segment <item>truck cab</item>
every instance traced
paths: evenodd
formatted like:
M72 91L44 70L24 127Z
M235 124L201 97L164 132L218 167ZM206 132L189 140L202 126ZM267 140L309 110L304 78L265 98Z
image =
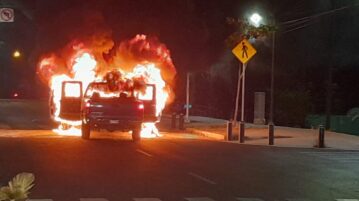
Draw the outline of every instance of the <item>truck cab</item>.
M82 83L79 81L66 81L62 83L62 87L59 116L61 119L73 121L81 121L82 139L89 139L90 137L91 130L99 130L104 129L112 131L116 130L125 131L132 131L132 138L135 142L140 140L140 131L143 122L157 122L159 117L156 114L156 85L146 84L144 93L137 91L110 90L107 82L94 82L90 83L84 93L82 91Z

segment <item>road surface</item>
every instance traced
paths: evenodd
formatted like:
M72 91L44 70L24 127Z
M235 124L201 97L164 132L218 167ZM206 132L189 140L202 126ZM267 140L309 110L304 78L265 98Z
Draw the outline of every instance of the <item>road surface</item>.
M311 149L285 148L245 145L215 141L184 133L166 133L160 138L143 140L139 143L132 143L130 135L123 133L114 133L95 134L92 140L86 141L78 137L64 137L58 136L47 130L38 131L34 130L20 131L12 130L0 130L0 183L3 185L16 174L22 172L31 172L35 174L36 180L30 196L32 201L40 199L44 201L147 201L278 201L332 201L359 201L359 152Z

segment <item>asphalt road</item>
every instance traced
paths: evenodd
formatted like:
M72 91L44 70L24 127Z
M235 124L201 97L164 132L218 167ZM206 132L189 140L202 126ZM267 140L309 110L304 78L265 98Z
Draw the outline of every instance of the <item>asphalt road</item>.
M311 201L327 201L339 199L359 199L359 152L355 152L328 150L284 148L244 145L208 140L187 134L178 133L174 134L167 133L161 138L143 140L139 143L133 143L128 135L119 133L114 136L110 134L100 135L96 134L92 140L85 141L77 137L58 137L50 131L12 131L0 130L0 181L3 185L12 177L20 172L33 172L36 177L36 185L33 189L30 198L35 199L49 199L61 201L74 201L83 198L103 198L101 199L83 199L83 201L123 201L136 200L141 201L181 201L185 200L194 201L232 201L244 198L260 199L266 201L300 199Z

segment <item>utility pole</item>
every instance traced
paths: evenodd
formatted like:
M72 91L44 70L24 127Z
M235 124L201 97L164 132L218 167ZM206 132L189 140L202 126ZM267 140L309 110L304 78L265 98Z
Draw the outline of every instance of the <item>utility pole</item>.
M273 145L274 143L274 76L275 58L275 31L273 31L272 36L272 56L271 75L271 80L270 103L270 112L269 116L268 133L269 145Z
M325 113L326 111L325 126L326 130L329 130L331 127L332 104L333 90L333 83L332 85L333 79L333 62L329 62L328 74L326 90L326 106ZM330 33L328 43L329 48L327 49L330 51L328 61L333 61L334 53L335 37L335 33L332 31L334 27L334 17L335 15L331 16L330 16L329 33ZM330 1L331 5L331 9L334 9L334 1L332 0Z
M275 58L275 32L273 32L272 35L272 54L271 71L270 94L270 109L269 120L269 124L274 124L274 76Z

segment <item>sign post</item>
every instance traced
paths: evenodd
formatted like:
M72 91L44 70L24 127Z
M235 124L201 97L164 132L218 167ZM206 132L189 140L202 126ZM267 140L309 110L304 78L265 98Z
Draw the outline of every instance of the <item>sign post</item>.
M249 40L243 39L232 51L232 53L240 60L243 65L242 71L242 75L237 79L241 79L242 77L242 94L241 121L244 121L244 104L245 84L245 71L247 66L247 62L256 54L256 50L255 49L248 41ZM238 105L238 99L236 104ZM237 89L238 91L240 90L238 89Z
M248 62L256 53L256 51L254 47L250 44L248 40L244 39L232 50L232 53L244 64Z
M15 15L14 14L14 10L11 8L0 8L0 22L14 22Z
M239 67L239 73L237 90L236 107L234 120L235 119L237 118L237 111L239 98L240 82L241 77L242 79L242 91L241 112L241 118L240 131L239 140L242 144L244 141L244 111L245 91L245 71L247 66L247 62L256 54L256 50L255 49L248 41L249 40L243 39L232 51L232 53L240 60L243 65L242 71L242 75L240 75L240 71L241 69Z

